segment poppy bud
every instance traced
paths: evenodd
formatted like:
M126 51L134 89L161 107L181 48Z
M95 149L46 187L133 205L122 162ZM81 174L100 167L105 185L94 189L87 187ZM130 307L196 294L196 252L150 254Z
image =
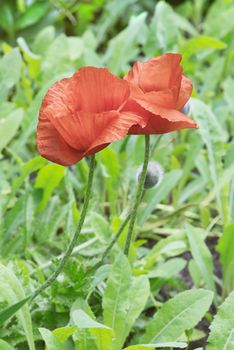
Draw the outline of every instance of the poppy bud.
M190 107L191 107L190 101L188 101L181 110L182 113L186 115L189 115L190 111Z
M161 165L158 163L154 161L150 161L148 164L146 176L144 186L145 189L148 189L154 187L155 185L159 185L163 177L164 173L164 171ZM136 177L138 182L139 182L142 171L143 166L142 165L138 168Z

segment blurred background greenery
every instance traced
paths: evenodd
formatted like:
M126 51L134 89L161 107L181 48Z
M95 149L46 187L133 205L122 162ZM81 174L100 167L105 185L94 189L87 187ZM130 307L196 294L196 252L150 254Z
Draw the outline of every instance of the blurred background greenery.
M228 247L233 246L232 238L234 214L234 92L234 0L197 0L175 1L135 0L32 1L20 0L1 0L0 5L0 249L2 261L8 264L20 278L26 294L30 292L51 273L50 258L63 252L78 220L84 192L88 167L85 160L74 166L66 169L42 159L36 150L35 137L38 113L42 99L47 89L57 80L70 75L78 68L85 65L104 66L119 76L123 76L137 59L144 60L165 52L182 52L184 70L194 83L193 96L191 100L191 116L199 123L199 130L186 130L165 135L159 140L157 136L152 137L152 144L158 143L152 158L161 164L166 172L160 187L147 191L140 209L138 217L137 240L131 250L131 261L137 274L145 274L150 277L152 295L161 302L174 295L193 286L209 288L216 293L217 303L234 289L233 254L227 255ZM79 255L74 257L67 266L64 276L33 306L32 313L35 340L40 338L38 327L55 328L65 324L69 319L69 310L72 302L79 296L83 298L91 294L90 304L96 315L100 315L103 285L107 272L98 277L100 283L93 284L85 271L102 252L126 214L136 187L136 169L142 162L144 151L144 138L131 136L120 142L115 143L97 155L97 175L95 179L95 189L88 217L80 242L87 245L78 247ZM25 337L15 321L11 321L6 328L0 330L0 337L7 340L19 349L25 349ZM133 340L137 341L138 335L147 323L145 315L133 331ZM0 288L1 306L17 301L17 297L8 300ZM204 337L204 329L193 338ZM119 241L121 247L124 241L124 235ZM221 265L217 252L221 255Z

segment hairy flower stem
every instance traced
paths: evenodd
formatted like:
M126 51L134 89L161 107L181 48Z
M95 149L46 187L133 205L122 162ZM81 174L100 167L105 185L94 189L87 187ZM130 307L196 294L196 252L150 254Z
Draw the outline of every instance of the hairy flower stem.
M78 225L78 226L70 243L62 259L61 259L57 268L51 276L47 279L45 283L40 286L33 294L31 298L31 300L32 300L38 296L41 292L49 287L56 279L62 271L69 258L72 253L73 250L76 245L77 241L84 223L87 212L89 202L91 194L95 164L95 156L93 155L91 156L90 157L90 165L88 179L83 207L81 213L80 219Z
M140 204L144 190L144 186L149 158L150 148L150 137L149 135L145 135L145 153L143 166L139 182L138 188L132 210L131 211L131 215L129 227L126 241L125 246L124 253L128 256L130 245L132 240L132 236L135 222L136 220L137 210Z

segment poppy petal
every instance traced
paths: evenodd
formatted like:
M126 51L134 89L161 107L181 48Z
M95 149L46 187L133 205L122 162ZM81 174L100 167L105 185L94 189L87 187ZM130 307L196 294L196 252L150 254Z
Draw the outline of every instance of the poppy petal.
M192 93L193 86L191 81L187 76L183 75L182 78L180 90L178 99L177 104L177 109L181 110L189 99Z
M110 73L107 68L83 67L76 72L74 76L77 82L77 89L81 105L81 110L88 112L95 113L99 113L112 110L118 110L127 99L130 93L130 91L128 83L122 79L119 78Z
M37 146L40 153L43 157L49 160L58 164L66 166L74 164L80 160L83 157L82 152L76 150L70 147L64 140L48 119L40 115L40 117L37 129Z
M141 89L145 92L162 90L173 87L173 86L177 86L177 90L179 93L180 82L181 84L182 69L179 64L181 60L181 55L179 54L168 53L152 59L148 61L141 64L139 62L135 63L133 67L125 78L128 81L134 84L138 84Z
M150 113L148 117L148 121L147 125L143 128L138 125L133 125L129 131L129 134L135 134L133 135L144 134L162 134L186 128L192 128L196 127L193 123L189 123L184 121L178 120L173 121L173 122L161 117L160 115L155 115L151 113Z

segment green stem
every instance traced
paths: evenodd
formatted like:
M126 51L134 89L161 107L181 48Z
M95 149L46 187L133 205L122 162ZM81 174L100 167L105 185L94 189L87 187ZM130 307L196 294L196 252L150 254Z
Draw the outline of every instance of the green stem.
M126 242L124 252L127 256L128 255L133 233L134 225L136 220L137 210L140 204L144 190L144 186L147 170L149 158L150 148L150 137L149 135L145 135L145 153L143 167L140 178L138 188L136 195L135 200L133 204L133 208L131 212L131 215L129 227Z
M76 246L77 240L81 232L85 219L91 194L95 164L95 156L93 155L91 156L90 157L90 165L87 185L86 190L86 192L84 202L78 226L70 243L63 257L60 261L57 268L51 276L47 279L45 283L40 286L33 294L31 298L31 300L32 300L38 296L42 291L46 289L55 281L58 276L62 271L70 256L75 246Z
M94 265L93 269L95 269L101 266L106 256L107 256L114 245L115 244L122 233L124 229L128 223L131 217L131 212L130 212L125 219L121 225L118 231L113 238L105 250L100 260Z

